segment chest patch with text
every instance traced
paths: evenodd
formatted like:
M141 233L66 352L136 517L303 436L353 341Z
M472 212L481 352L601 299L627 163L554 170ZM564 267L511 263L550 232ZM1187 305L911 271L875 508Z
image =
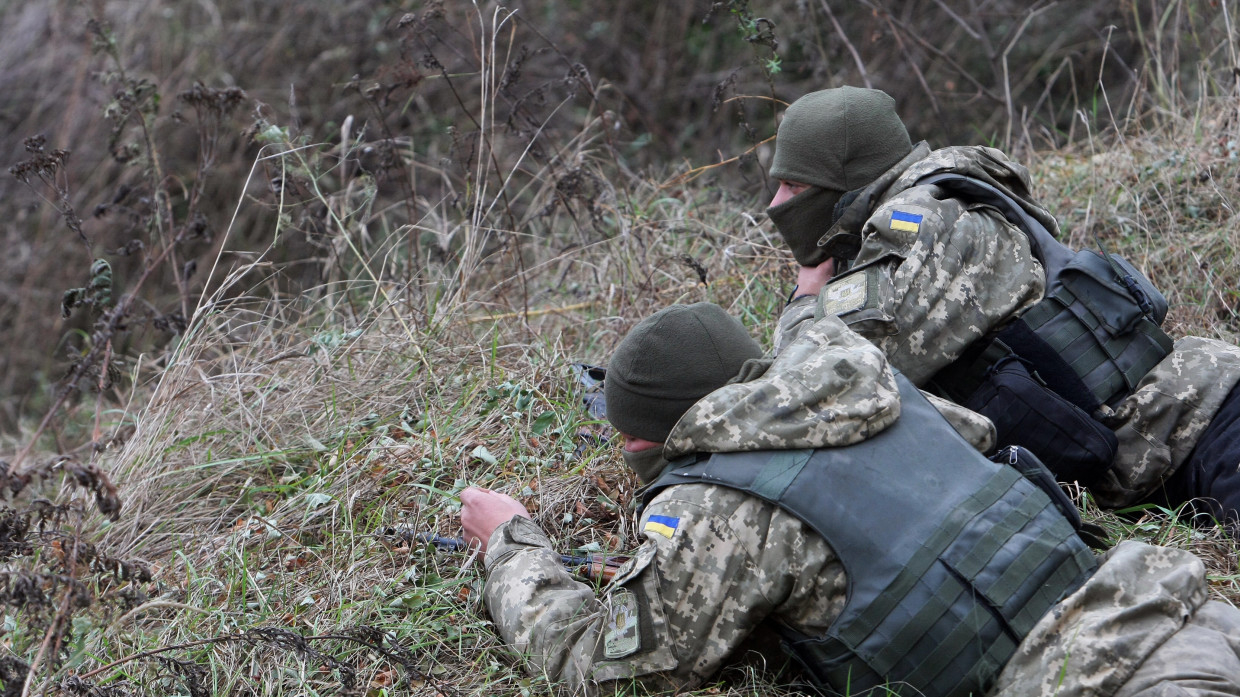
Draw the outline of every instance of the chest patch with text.
M833 282L826 286L821 294L823 315L832 314L838 315L861 309L867 304L869 293L869 286L866 273L857 273Z

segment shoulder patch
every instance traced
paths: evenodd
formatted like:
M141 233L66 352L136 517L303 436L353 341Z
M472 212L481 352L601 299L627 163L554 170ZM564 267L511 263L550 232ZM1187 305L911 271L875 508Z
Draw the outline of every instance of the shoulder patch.
M673 537L678 527L680 518L676 517L655 515L651 515L647 520L643 528L644 532L659 534L669 539Z
M923 216L919 214L903 211L893 209L890 216L889 226L892 230L896 230L915 233L918 232Z
M607 621L604 633L604 657L610 659L618 659L635 653L640 647L640 636L639 625L640 611L636 595L627 590L620 589L610 594Z
M834 314L839 315L858 310L866 306L870 295L870 285L868 281L868 273L862 272L852 274L831 282L820 293L823 316Z

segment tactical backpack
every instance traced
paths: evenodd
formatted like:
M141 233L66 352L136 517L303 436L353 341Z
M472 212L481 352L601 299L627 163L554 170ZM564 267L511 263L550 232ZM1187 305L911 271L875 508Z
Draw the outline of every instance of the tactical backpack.
M927 176L917 183L937 186L946 196L990 205L1027 235L1033 252L1046 271L1045 298L997 332L975 343L961 358L932 377L930 387L949 398L990 418L995 424L1000 445L1021 445L1035 451L1060 480L1089 484L1109 468L1117 447L1114 433L1102 422L1120 400L1131 394L1140 380L1172 350L1173 340L1160 328L1167 311L1167 300L1142 273L1123 258L1100 249L1074 251L1057 240L1015 200L989 183L963 175L949 173Z

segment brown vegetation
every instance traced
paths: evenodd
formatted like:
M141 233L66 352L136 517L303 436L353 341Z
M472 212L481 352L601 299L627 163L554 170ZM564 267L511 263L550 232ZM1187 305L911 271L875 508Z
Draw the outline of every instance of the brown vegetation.
M0 149L13 176L0 177L0 226L8 253L0 263L0 327L8 348L0 362L0 482L9 494L0 514L0 679L6 694L307 693L545 694L546 682L526 677L484 622L477 560L424 549L390 530L457 531L454 496L466 484L489 485L520 497L565 548L619 550L631 543L634 481L605 443L606 428L583 412L571 360L601 361L632 323L670 301L719 301L765 339L795 274L762 211L769 192L762 169L779 102L827 85L873 84L894 94L918 139L1003 145L1031 163L1038 188L1077 247L1101 239L1145 267L1170 295L1173 331L1238 339L1240 79L1232 2L799 2L540 2L509 7L461 2L206 3L16 3L0 6ZM1191 547L1209 560L1217 593L1238 598L1235 546L1217 532L1187 527L1159 510L1122 517L1090 511L1116 533ZM771 693L760 670L728 673L723 691Z

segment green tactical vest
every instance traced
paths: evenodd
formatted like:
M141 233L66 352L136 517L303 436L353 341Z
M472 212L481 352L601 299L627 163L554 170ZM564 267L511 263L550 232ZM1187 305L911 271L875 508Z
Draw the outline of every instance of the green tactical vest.
M646 502L661 488L686 483L708 483L737 489L782 506L821 535L838 555L848 576L847 604L824 636L810 637L783 626L784 649L802 664L815 683L837 693L855 695L882 688L893 694L944 697L984 694L1030 629L1053 605L1080 586L1096 567L1096 559L1044 492L1011 467L988 460L966 443L907 379L897 373L903 411L895 424L871 439L852 446L811 450L715 454L674 462L645 492Z

